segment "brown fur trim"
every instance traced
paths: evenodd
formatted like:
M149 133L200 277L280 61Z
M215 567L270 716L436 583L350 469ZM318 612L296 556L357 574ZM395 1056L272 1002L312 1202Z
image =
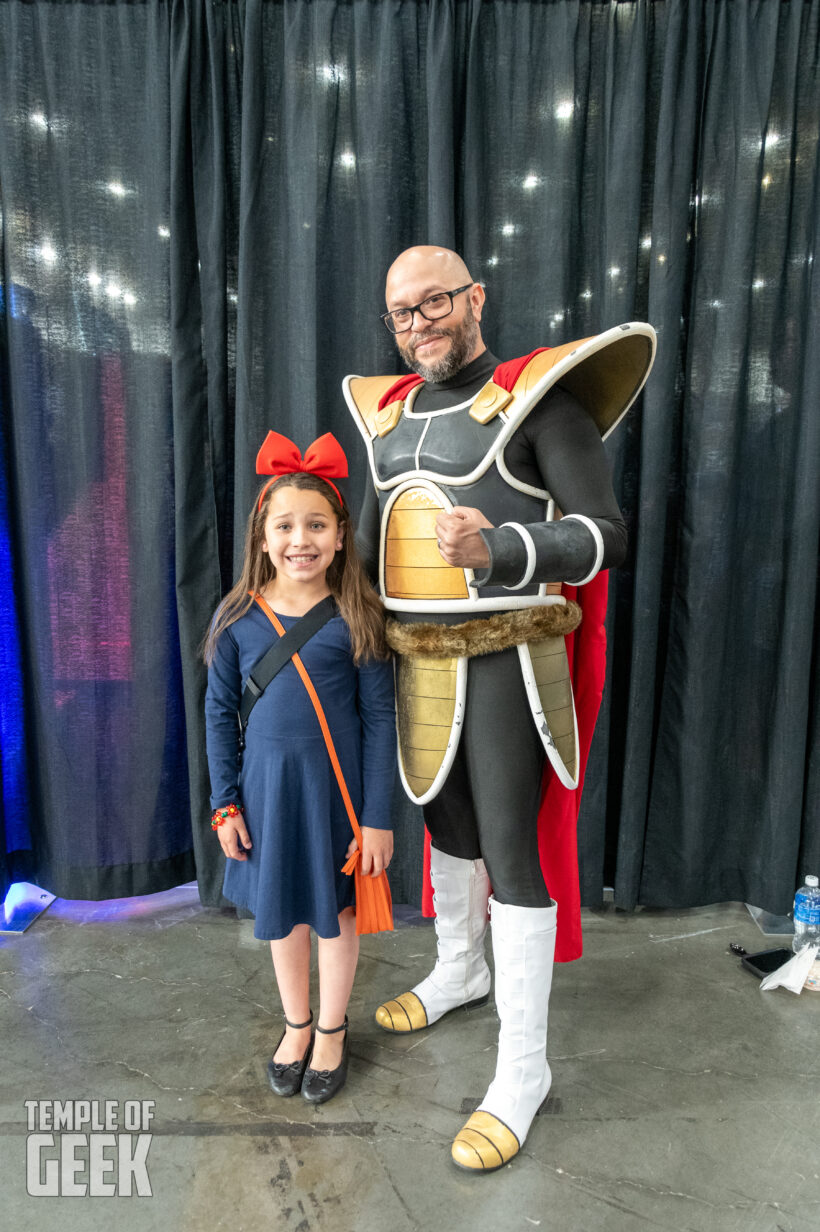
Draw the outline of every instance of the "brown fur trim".
M581 624L582 611L577 603L569 601L565 604L556 604L496 613L486 618L474 619L452 626L433 623L403 623L388 619L386 630L388 644L397 653L416 657L443 658L482 655L499 651L521 644L569 634Z

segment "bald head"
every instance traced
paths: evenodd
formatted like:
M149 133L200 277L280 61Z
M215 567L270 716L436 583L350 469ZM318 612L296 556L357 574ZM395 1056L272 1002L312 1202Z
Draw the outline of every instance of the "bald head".
M456 252L445 248L429 245L421 245L408 248L396 258L388 270L386 282L386 299L388 308L395 306L391 302L391 291L396 287L400 288L407 279L426 279L440 288L450 289L471 282L472 278L464 261Z
M453 376L485 350L479 327L485 297L483 288L473 280L464 260L454 251L438 246L422 245L407 249L398 256L388 270L385 293L387 310L392 313L399 309L413 309L412 324L395 335L396 345L407 365L429 381L443 381ZM437 315L433 307L425 309L424 302L438 295L441 303L443 291L450 295L450 302L444 301L445 315Z

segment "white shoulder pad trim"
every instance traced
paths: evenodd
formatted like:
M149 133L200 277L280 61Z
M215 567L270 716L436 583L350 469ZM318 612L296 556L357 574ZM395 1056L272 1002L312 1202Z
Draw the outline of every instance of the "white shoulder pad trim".
M371 475L375 486L380 487L376 473L372 442L373 438L351 392L350 385L353 380L360 379L358 374L350 374L344 378L342 385L343 395L356 425L365 443Z
M506 464L506 460L503 451L496 457L496 465L500 475L509 486L524 493L546 501L550 501L550 495L547 490L536 487L516 478L510 471Z

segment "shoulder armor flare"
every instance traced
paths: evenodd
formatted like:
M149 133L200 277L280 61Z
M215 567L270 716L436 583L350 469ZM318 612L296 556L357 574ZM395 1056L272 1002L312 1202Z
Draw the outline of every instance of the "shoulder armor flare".
M379 400L399 378L395 375L366 377L355 376L348 379L347 388L349 393L348 404L355 407L362 424L371 438L377 435L382 436L396 426L404 402L393 402L379 412Z
M603 438L607 437L632 404L646 381L654 359L656 340L654 328L642 322L633 322L607 330L601 334L562 344L536 354L522 371L513 388L516 401L529 407L554 384L559 384L575 396L593 418Z

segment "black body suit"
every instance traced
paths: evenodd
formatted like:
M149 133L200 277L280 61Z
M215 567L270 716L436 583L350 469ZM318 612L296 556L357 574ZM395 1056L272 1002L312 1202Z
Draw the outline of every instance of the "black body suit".
M422 808L434 847L465 860L484 859L496 900L519 907L545 907L551 903L538 858L537 825L545 752L530 712L516 648L471 658L463 726L455 759L440 793ZM506 468L515 481L548 492L563 515L578 513L595 523L604 550L600 569L619 565L626 552L626 529L615 498L599 429L577 399L559 386L549 391L516 429L503 450ZM442 488L456 505L480 508L495 528L482 532L490 554L490 567L474 579L480 596L496 599L537 593L539 583L586 581L601 546L584 522L565 519L545 523L546 500L510 486L495 464L474 484ZM383 478L417 468L455 476L471 473L477 426L465 418L469 408L434 415L469 403L492 376L499 360L486 351L449 381L422 384L411 407L420 425L408 421L373 445L375 465ZM357 546L372 577L378 575L379 495L369 483L360 519ZM526 545L517 530L499 525L509 519L524 525L535 547L535 566L528 586L515 590L528 568ZM401 622L430 621L430 615L405 611L390 613ZM437 623L457 624L464 615L436 615ZM423 440L421 424L430 419Z

